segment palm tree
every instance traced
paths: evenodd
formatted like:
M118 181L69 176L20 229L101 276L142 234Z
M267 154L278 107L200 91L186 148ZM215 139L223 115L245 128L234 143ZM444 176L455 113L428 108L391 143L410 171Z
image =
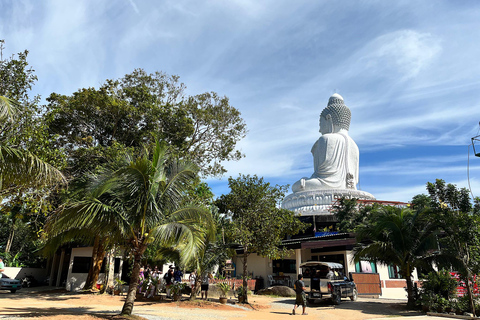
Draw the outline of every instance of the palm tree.
M419 212L414 212L408 208L383 207L378 214L366 224L357 228L357 240L359 244L354 249L354 261L367 260L382 263L388 265L394 265L398 266L400 275L406 279L407 285L408 306L413 308L415 300L413 289L412 275L415 268L424 267L428 266L427 260L432 254L432 252L438 249L436 235L438 230L433 222L425 217L423 213Z
M209 211L196 205L187 205L185 200L187 187L195 178L198 170L193 164L169 159L167 145L157 142L152 156L145 150L143 155L135 159L128 157L121 163L109 168L104 168L103 172L89 177L84 198L66 204L65 209L56 216L56 225L68 225L72 228L87 228L96 234L104 234L114 229L123 235L127 247L134 261L128 293L121 314L130 315L133 309L137 286L141 259L148 246L153 243L161 243L167 246L182 242L182 257L187 261L193 256L197 248L202 246L205 227L212 225Z
M5 186L17 185L24 186L37 186L60 182L65 183L66 181L61 172L55 168L28 151L19 148L15 146L9 146L0 141L0 195L9 192L5 190ZM0 121L12 121L14 116L18 111L18 103L4 96L0 96Z

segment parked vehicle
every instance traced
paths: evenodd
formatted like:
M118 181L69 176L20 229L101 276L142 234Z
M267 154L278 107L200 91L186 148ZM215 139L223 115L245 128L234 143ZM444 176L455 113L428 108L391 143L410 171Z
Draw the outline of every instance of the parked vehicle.
M354 281L344 276L344 268L342 264L331 262L310 261L300 264L300 267L304 276L304 282L307 288L306 294L308 303L318 299L326 300L327 298L337 305L341 303L341 298L349 298L353 301L356 301L358 293Z
M2 278L0 280L0 290L10 290L11 293L14 293L22 288L22 282L21 280L13 279L10 278L4 274L2 274Z

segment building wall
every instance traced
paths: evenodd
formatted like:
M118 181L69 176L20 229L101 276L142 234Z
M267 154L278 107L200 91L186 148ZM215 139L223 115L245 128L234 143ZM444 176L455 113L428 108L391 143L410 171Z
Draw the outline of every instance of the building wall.
M93 247L85 247L81 248L72 248L72 251L70 259L68 272L66 284L66 289L70 291L77 291L82 289L85 283L88 273L73 273L72 271L74 259L76 257L92 257Z
M395 299L407 299L406 289L405 291L406 283L405 279L390 279L387 265L377 264L377 271L380 276L382 291L380 298ZM248 270L249 274L253 274L253 277L261 276L264 280L264 285L268 287L268 275L273 275L273 271L272 260L251 253L248 258ZM348 276L348 272L355 272L355 264L353 260L353 255L352 251L337 251L321 253L314 253L312 254L310 249L301 249L301 262L311 261L312 256L325 256L327 261L329 255L333 255L344 254L345 258L345 271ZM243 258L240 254L234 261L236 266L236 275L240 277L243 273ZM418 276L416 270L414 272L414 281L418 281ZM285 258L286 259L295 259L295 253ZM290 276L294 279L297 274L284 274Z
M34 268L14 267L6 267L4 273L4 274L13 279L17 279L20 280L29 275L33 276L38 282L38 283L42 283L47 279L48 275L47 269L41 268Z

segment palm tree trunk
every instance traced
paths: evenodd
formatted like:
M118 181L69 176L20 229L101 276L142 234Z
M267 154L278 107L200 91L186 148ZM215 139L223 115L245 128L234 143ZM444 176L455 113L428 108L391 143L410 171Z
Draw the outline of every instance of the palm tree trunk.
M134 256L134 263L132 272L130 280L129 287L126 299L121 312L121 315L126 315L130 316L133 310L134 303L136 296L137 289L139 278L139 273L141 265L141 259L144 252L147 246L141 245L141 247L133 248Z
M413 276L409 275L404 278L406 278L407 290L407 299L408 297L407 303L407 307L409 308L413 308L415 305L415 299L413 289L413 284L412 277Z

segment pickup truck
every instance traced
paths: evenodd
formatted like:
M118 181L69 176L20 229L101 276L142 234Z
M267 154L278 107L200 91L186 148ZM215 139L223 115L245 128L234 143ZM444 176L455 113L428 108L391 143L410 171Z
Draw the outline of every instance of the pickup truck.
M333 304L340 304L342 298L349 298L353 301L356 301L358 293L354 281L345 277L343 272L344 268L342 264L331 262L309 261L300 264L304 278L303 280L307 289L306 292L308 302L310 303L317 299L326 300L331 300ZM329 274L329 270L333 271Z

